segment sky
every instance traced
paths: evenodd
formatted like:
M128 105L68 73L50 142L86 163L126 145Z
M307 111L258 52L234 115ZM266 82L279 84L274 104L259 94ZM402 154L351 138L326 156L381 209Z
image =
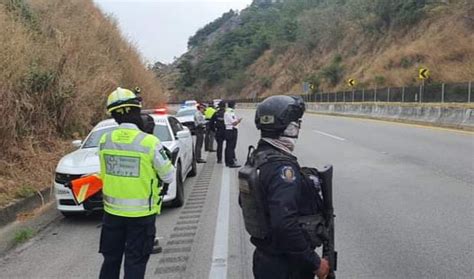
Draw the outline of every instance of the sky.
M247 7L253 0L180 0L176 1L168 0L93 0L105 14L111 14L118 22L123 35L137 47L146 63L153 63L159 61L165 63L173 63L174 57L178 57L187 50L187 42L190 36L194 35L196 31L231 9L237 10L241 10Z

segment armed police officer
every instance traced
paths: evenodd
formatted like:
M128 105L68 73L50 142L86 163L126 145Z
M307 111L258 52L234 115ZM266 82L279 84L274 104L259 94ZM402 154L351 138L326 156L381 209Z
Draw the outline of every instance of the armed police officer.
M320 258L315 251L316 246L321 246L322 237L316 236L317 226L325 224L321 220L320 215L323 202L320 193L320 185L316 173L311 177L306 175L293 154L301 123L301 119L305 110L305 104L301 98L286 96L271 96L258 105L255 118L256 127L261 131L261 137L256 150L250 147L246 164L239 172L239 203L242 208L245 226L251 237L251 241L256 247L253 259L253 272L256 279L264 279L315 278L326 278L329 272L329 262L324 258Z
M147 262L153 249L156 229L155 225L156 215L160 213L161 207L162 182L168 184L173 181L175 170L158 138L153 135L142 132L146 129L141 114L141 102L133 92L127 89L118 88L108 96L107 109L118 124L118 128L103 135L100 141L99 157L100 161L101 177L103 184L104 215L100 241L100 251L104 258L100 273L100 278L119 278L123 254L125 254L124 269L124 278L144 278Z

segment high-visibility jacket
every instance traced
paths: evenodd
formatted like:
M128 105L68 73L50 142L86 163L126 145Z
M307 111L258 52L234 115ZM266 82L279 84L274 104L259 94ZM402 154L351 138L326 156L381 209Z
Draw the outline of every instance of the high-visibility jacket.
M213 107L209 107L207 108L206 109L204 113L205 117L206 120L210 120L216 111Z
M141 217L160 213L162 204L160 194L161 189L157 173L165 174L175 169L164 152L160 152L163 157L165 163L160 166L161 169L155 169L153 161L155 157L156 148L160 143L159 139L152 135L144 133L137 129L123 128L119 126L119 128L103 135L100 141L100 149L99 153L101 173L101 177L103 181L103 192L104 210L113 215L128 217Z

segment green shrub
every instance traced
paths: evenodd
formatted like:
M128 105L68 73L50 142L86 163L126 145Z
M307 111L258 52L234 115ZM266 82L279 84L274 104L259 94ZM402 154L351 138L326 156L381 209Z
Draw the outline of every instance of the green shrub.
M23 82L23 87L24 91L30 94L35 94L44 92L48 91L53 84L55 80L56 76L53 71L45 70L41 69L36 65L32 65L28 73Z
M323 68L320 73L323 78L330 84L333 86L337 85L342 78L343 74L343 67L339 64L333 64L335 63Z
M265 76L260 78L260 85L264 88L271 88L272 84L272 78L267 76Z
M24 228L26 229L22 229L16 232L14 236L14 240L15 244L20 244L25 242L35 235L35 231L29 228Z
M386 85L385 84L386 80L387 79L383 76L376 75L374 79L375 85L380 86Z
M27 185L24 185L22 186L16 190L15 197L20 198L26 198L31 196L34 195L35 191L33 188Z
M249 78L245 75L246 74L241 72L234 75L231 79L227 79L224 83L224 87L228 96L236 96L240 95L241 90L244 88Z
M343 72L344 68L341 64L342 60L342 56L338 54L333 58L331 65L330 63L330 65L323 68L320 73L320 76L324 78L330 85L334 86L338 84L342 78L343 76Z
M305 78L305 82L307 82L311 85L313 85L313 89L310 88L311 92L315 92L319 91L319 90L321 83L321 79L319 75L315 74L311 74Z
M406 69L412 66L413 64L413 62L409 59L405 57L402 57L400 61L400 65L401 67Z
M40 31L40 27L37 16L36 15L31 9L28 4L25 0L6 0L5 5L8 11L16 15L25 25L29 26L32 30L36 31Z

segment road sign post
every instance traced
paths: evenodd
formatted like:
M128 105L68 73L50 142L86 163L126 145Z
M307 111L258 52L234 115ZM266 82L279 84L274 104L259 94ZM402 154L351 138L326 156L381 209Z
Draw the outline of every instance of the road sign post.
M423 102L422 101L422 97L424 88L424 81L423 79L421 86L420 84L419 95L419 103Z
M421 81L422 79L422 84L420 86L419 96L419 101L421 104L423 97L423 93L425 85L425 80L429 79L430 77L430 72L428 68L424 67L420 67L418 71L418 77Z
M441 94L442 92L441 99L441 103L444 103L445 87L445 85L443 82L442 86L442 90Z
M468 85L468 103L472 102L471 101L471 96L472 86L472 82L470 81Z

